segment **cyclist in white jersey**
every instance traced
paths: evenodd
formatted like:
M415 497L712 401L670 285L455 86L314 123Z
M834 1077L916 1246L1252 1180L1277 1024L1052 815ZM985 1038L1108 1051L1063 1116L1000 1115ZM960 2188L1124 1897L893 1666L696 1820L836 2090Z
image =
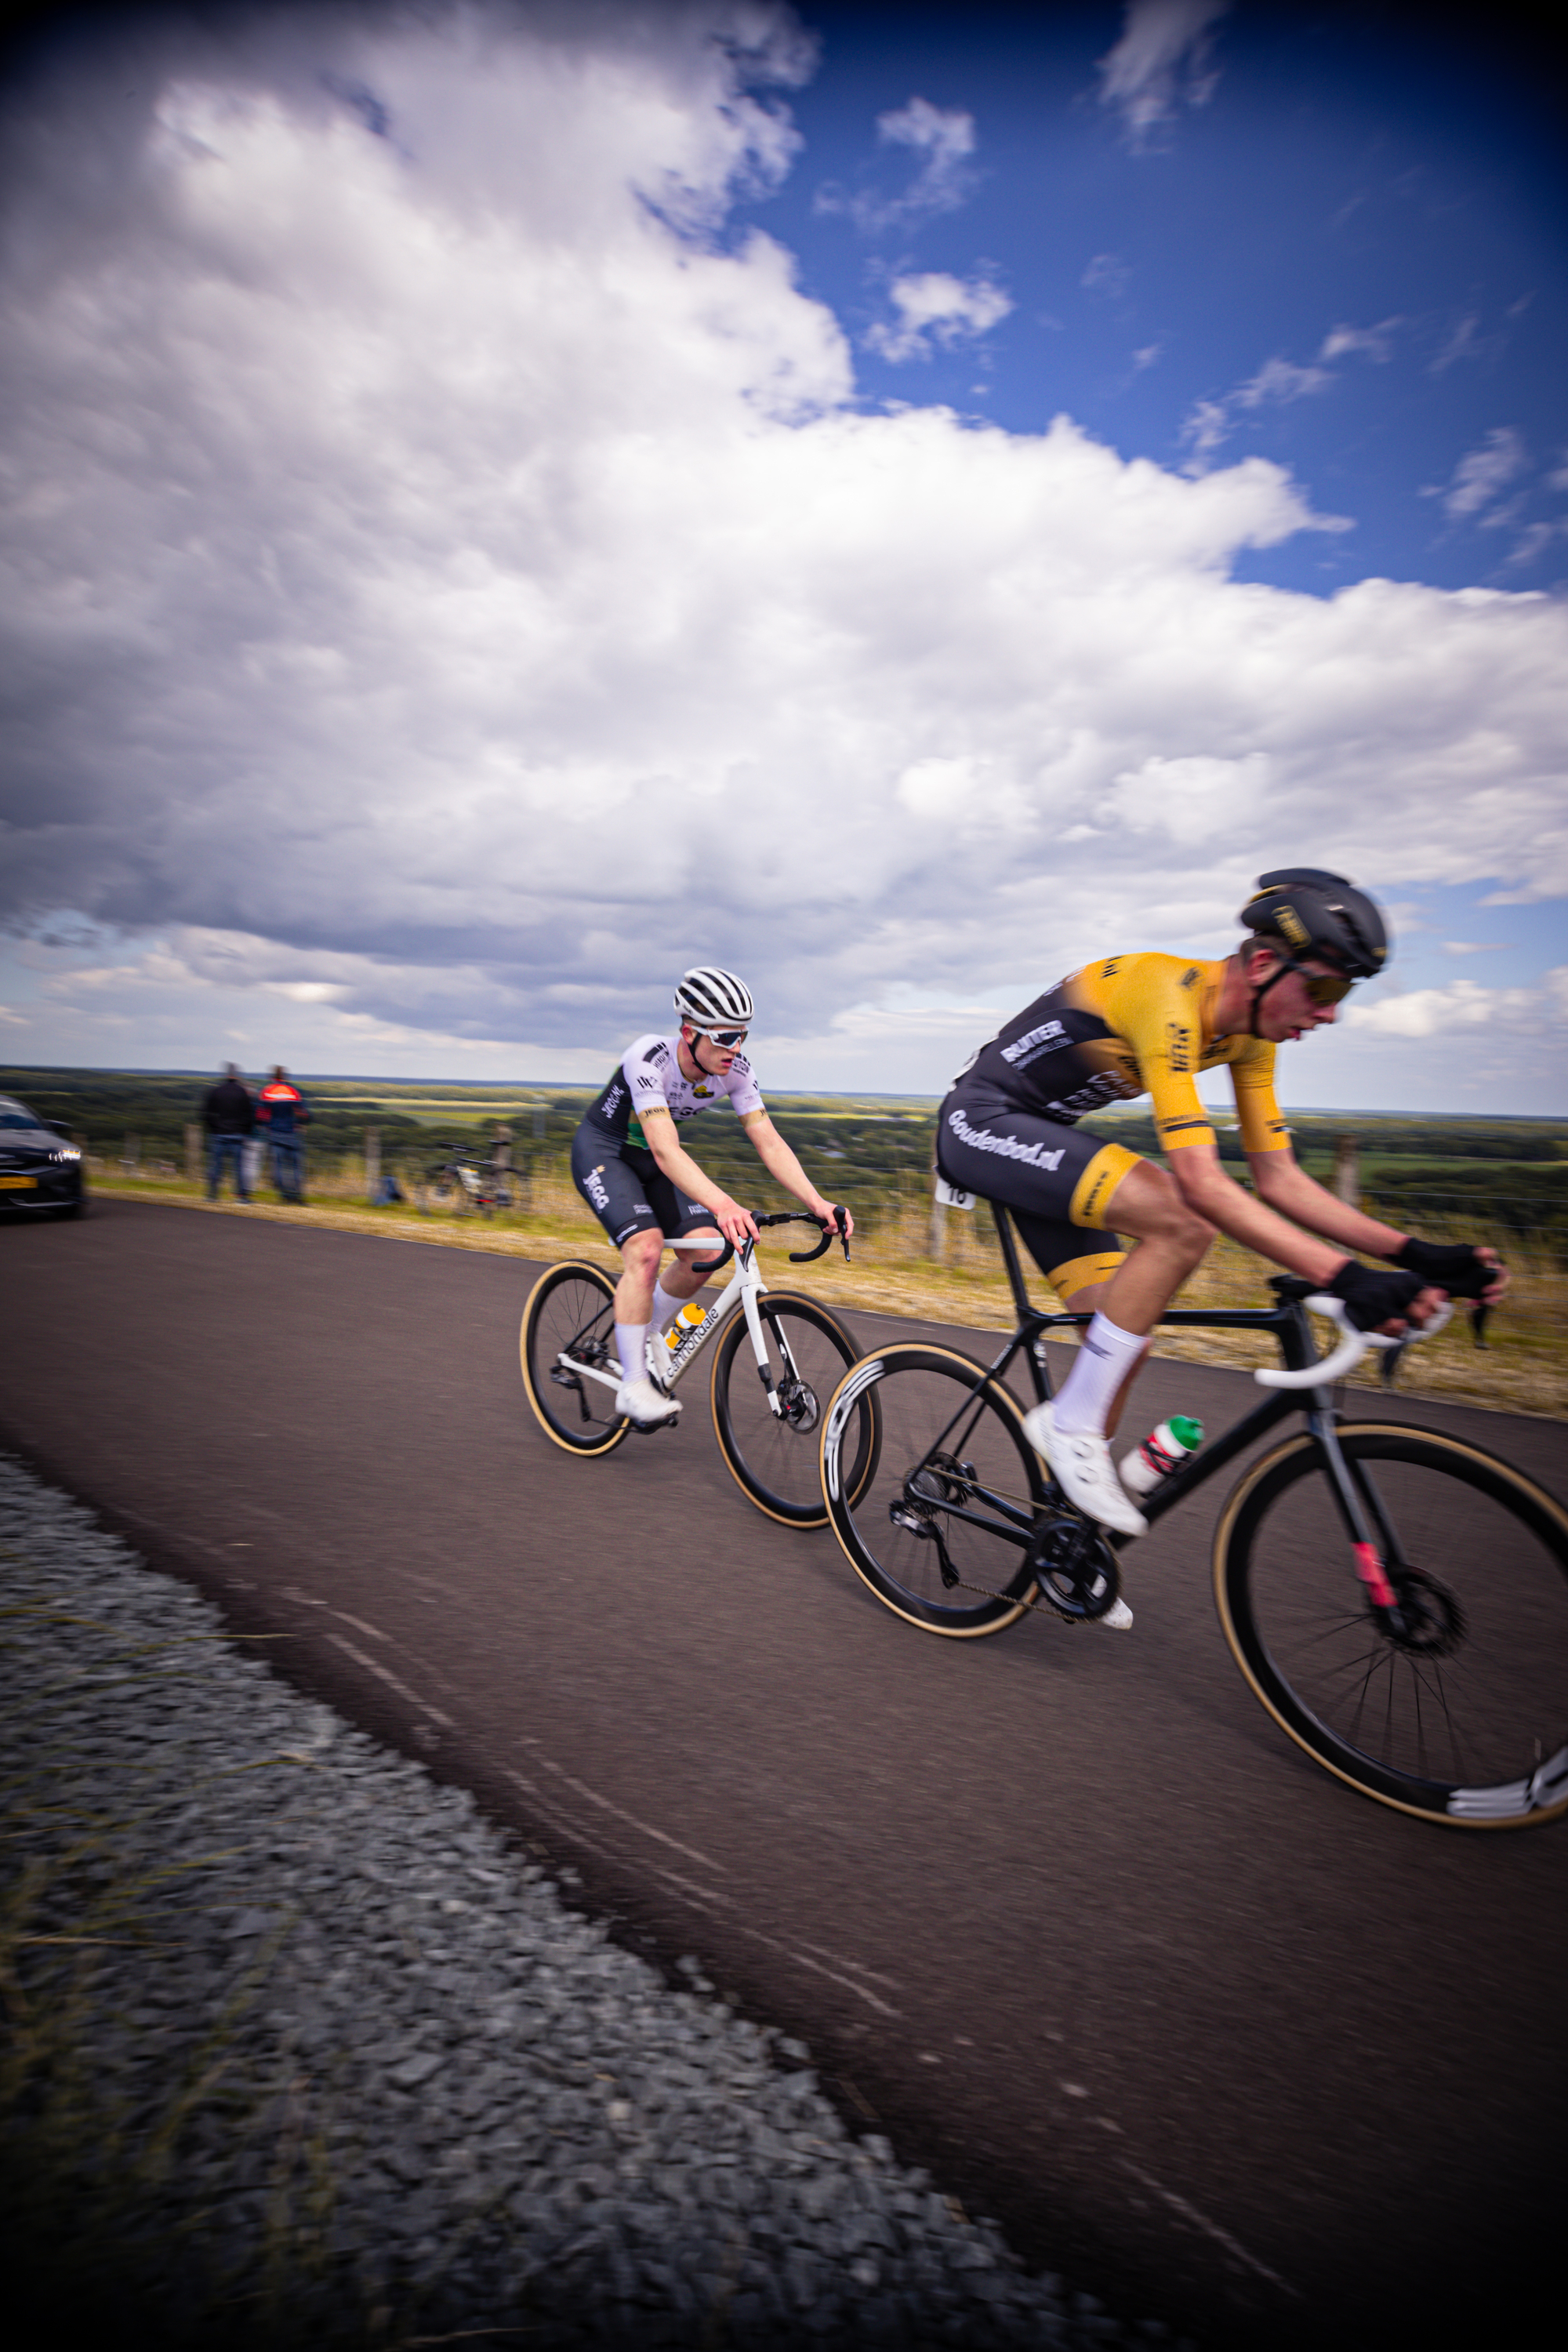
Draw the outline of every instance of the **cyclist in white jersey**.
M641 1428L673 1421L681 1406L655 1383L668 1363L662 1331L704 1281L682 1256L662 1276L658 1270L667 1237L703 1237L739 1244L758 1234L752 1216L705 1174L678 1140L678 1124L729 1101L766 1171L826 1228L853 1233L853 1219L819 1193L768 1115L743 1045L753 1016L752 1000L743 982L718 967L695 967L685 972L674 996L680 1026L672 1034L651 1033L635 1040L578 1129L572 1154L573 1180L621 1253L623 1272L616 1292L616 1342L623 1374L616 1406Z

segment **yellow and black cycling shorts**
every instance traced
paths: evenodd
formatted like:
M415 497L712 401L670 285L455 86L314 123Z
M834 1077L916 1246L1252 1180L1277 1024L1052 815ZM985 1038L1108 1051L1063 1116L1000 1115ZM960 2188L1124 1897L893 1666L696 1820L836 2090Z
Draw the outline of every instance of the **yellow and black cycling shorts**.
M1139 1155L1116 1143L1013 1105L995 1087L970 1076L961 1081L944 1100L939 1117L937 1166L949 1183L1007 1205L1031 1255L1060 1296L1103 1285L1115 1272L1124 1255L1110 1221L1116 1192L1130 1171L1140 1163ZM1103 1236L1099 1249L1085 1250L1087 1233Z

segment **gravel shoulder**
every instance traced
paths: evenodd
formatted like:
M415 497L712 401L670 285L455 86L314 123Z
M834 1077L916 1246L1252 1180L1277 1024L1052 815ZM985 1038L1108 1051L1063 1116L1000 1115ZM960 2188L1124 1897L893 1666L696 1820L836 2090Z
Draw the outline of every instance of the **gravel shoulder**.
M205 1600L143 1563L78 1504L0 1455L0 1687L5 1832L0 1885L0 1990L6 2013L0 2141L9 2298L28 2345L110 2326L117 2344L408 2345L459 2336L541 2346L1115 2346L1170 2341L1158 2323L1122 2326L1049 2273L1028 2276L992 2222L973 2219L879 2137L853 2137L820 2090L805 2046L731 2011L687 1958L674 1986L584 1916L473 1804L275 1676L262 1643L231 1635Z

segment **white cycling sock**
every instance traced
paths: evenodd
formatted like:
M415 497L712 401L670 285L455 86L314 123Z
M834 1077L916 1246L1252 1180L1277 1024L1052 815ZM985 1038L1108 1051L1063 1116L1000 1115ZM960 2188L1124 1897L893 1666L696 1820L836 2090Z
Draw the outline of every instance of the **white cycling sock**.
M653 1296L652 1326L662 1334L667 1331L675 1316L686 1302L682 1299L672 1297L660 1284L656 1284Z
M1151 1343L1145 1336L1127 1333L1097 1311L1084 1334L1074 1364L1054 1402L1053 1424L1061 1434L1103 1434L1108 1412L1123 1380Z
M617 1322L615 1327L615 1339L626 1382L629 1383L646 1376L646 1344L648 1328L647 1323L624 1324Z

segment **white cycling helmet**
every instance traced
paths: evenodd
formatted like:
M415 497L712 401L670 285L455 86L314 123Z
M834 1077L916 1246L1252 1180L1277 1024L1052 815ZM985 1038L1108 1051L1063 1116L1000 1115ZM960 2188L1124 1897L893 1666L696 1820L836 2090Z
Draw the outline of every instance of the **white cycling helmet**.
M694 967L684 972L674 994L674 1008L682 1020L703 1031L718 1027L750 1026L754 1017L753 1001L745 984L732 973L717 967Z

